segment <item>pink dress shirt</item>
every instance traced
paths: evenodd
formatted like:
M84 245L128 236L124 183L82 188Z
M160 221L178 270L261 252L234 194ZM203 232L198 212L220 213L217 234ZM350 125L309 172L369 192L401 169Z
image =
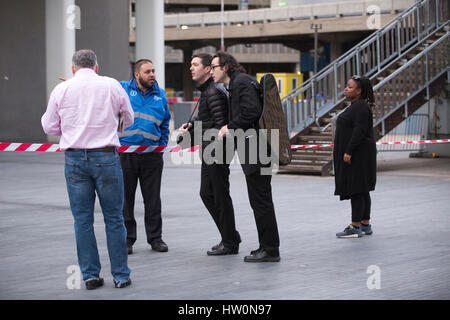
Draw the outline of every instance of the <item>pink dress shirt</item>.
M118 81L112 78L100 76L93 70L89 68L81 68L75 73L74 77L59 84L54 88L50 96L47 109L41 119L42 126L45 133L53 135L61 135L60 144L61 151L70 148L91 149L109 146L120 146L118 135L119 114L121 110L124 118L124 128L133 125L134 115L128 95Z

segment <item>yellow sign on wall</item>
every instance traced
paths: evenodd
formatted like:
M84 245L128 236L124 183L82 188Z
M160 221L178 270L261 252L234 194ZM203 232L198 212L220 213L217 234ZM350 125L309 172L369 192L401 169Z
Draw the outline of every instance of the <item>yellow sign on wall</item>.
M280 97L284 97L285 96L291 91L303 83L303 74L299 72L300 73L272 73L277 82L278 89L279 91ZM265 73L257 73L256 76L259 83L261 78Z

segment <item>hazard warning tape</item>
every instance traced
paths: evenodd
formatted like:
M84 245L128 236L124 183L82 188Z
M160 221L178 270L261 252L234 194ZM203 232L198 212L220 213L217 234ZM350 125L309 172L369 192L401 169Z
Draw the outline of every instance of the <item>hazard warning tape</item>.
M402 145L417 144L421 144L442 143L446 143L450 142L450 139L441 139L439 140L425 140L409 141L389 142L377 142L376 145ZM334 144L318 144L316 145L291 145L291 149L298 149L317 148L334 147Z
M180 146L171 147L165 146L153 146L131 145L123 145L117 148L118 153L147 153L178 152L182 151L187 152L193 152L197 151L199 147L195 146L190 148L184 149ZM15 151L38 152L65 152L61 150L58 144L45 144L23 143L14 143L0 142L0 151Z
M165 146L153 146L131 145L123 145L117 148L118 153L152 153L175 152L196 152L200 148L196 146L190 148L184 149L180 146L171 147ZM38 152L65 152L60 149L58 144L45 144L23 143L14 143L0 142L0 151L15 151ZM389 142L378 142L377 145L398 145L421 144L446 143L450 142L450 139L441 139L439 140L425 140L411 141ZM299 149L318 148L333 147L335 144L316 144L314 145L291 145L291 149Z

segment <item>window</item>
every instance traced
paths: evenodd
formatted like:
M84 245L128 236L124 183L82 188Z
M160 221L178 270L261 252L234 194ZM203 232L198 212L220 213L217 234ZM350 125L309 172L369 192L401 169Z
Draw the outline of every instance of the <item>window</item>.
M278 86L278 90L280 95L281 95L283 90L282 89L282 78L277 78Z
M295 77L293 78L292 79L292 85L291 90L295 89L297 86L297 78Z

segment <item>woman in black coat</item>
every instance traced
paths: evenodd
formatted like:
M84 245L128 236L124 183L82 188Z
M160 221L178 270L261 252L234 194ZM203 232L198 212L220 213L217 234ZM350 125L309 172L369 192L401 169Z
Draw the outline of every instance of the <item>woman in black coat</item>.
M348 82L345 91L345 97L352 103L337 118L334 146L335 194L340 196L340 200L351 199L352 217L352 223L342 232L336 234L337 237L360 237L364 234L372 234L370 222L371 200L369 192L375 190L376 178L376 147L373 130L373 118L371 107L374 103L373 89L369 79L357 76L353 76Z

